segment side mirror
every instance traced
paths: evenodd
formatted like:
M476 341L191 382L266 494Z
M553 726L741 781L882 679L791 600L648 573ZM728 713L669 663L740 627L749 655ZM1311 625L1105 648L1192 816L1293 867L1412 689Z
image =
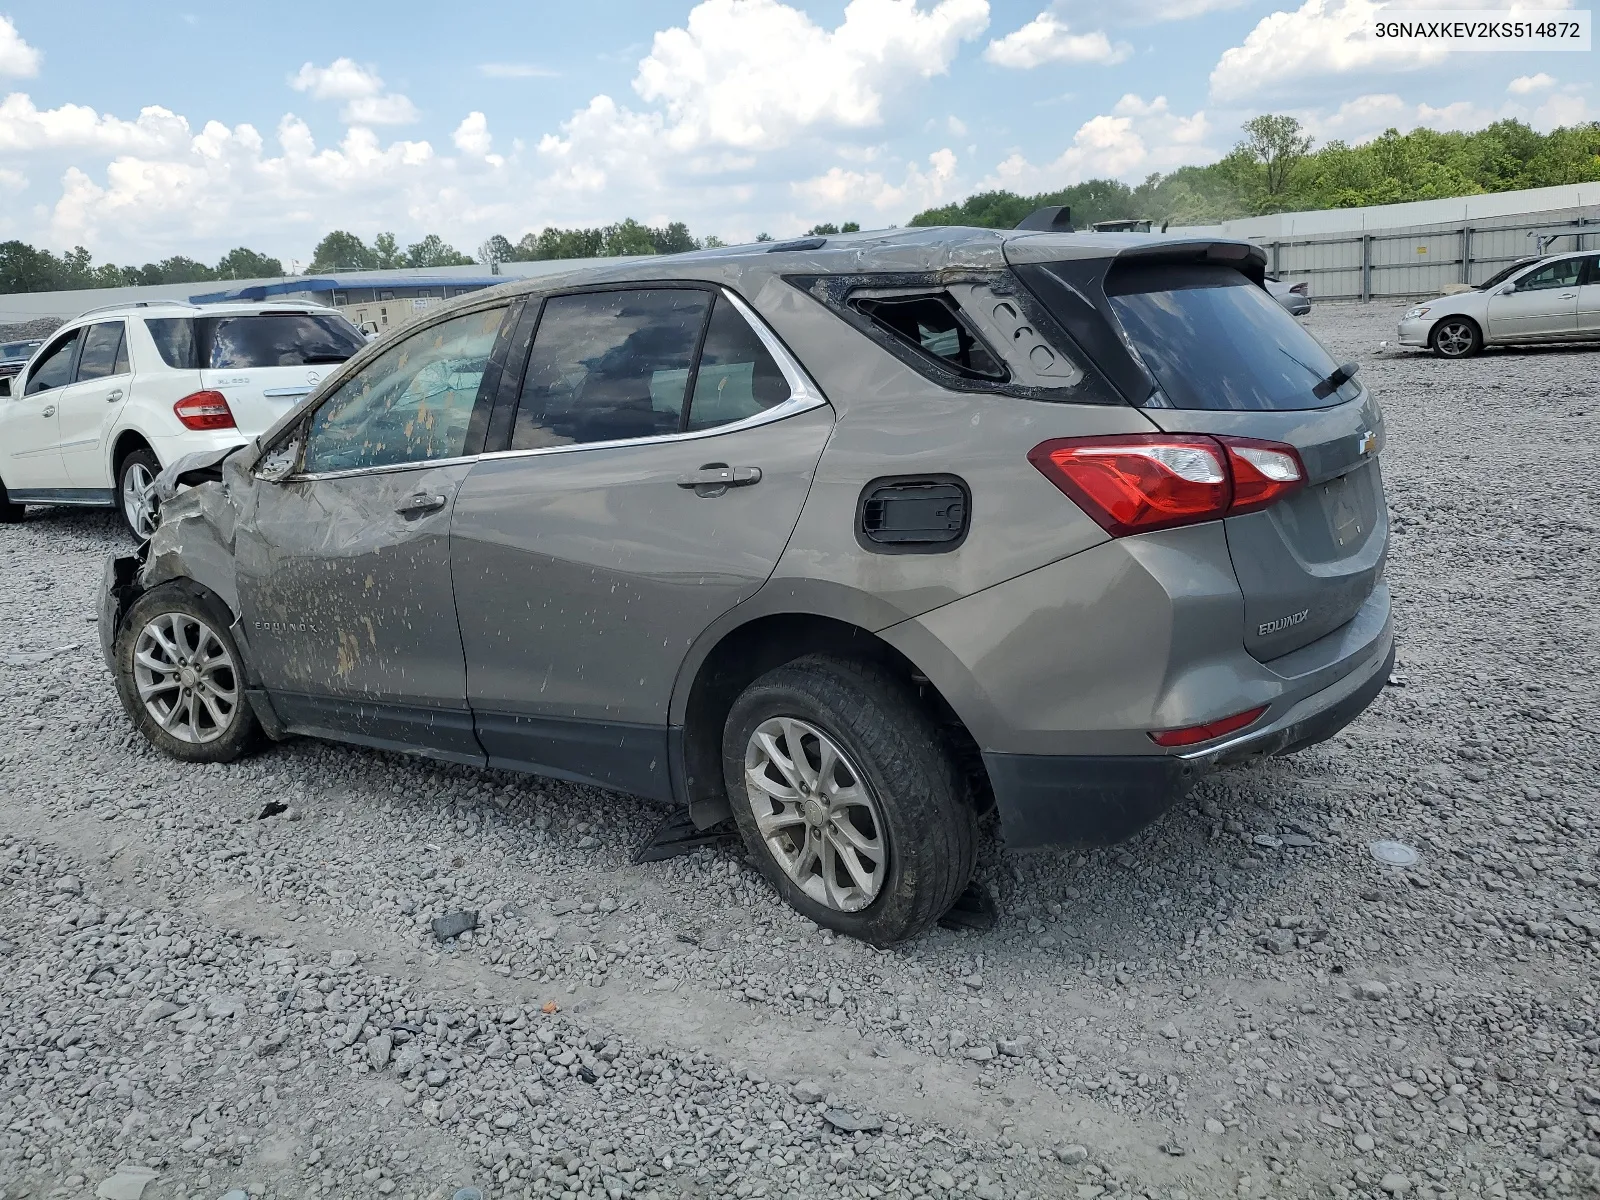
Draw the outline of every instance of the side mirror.
M1514 282L1508 282L1499 289L1498 294L1503 295L1509 295L1517 291L1517 284Z
M276 446L260 456L253 473L257 479L267 482L280 482L288 478L299 468L304 439L304 425L287 434Z

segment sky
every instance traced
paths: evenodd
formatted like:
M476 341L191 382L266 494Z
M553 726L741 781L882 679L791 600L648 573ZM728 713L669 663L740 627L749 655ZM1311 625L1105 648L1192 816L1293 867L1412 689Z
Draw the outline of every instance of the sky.
M66 0L0 0L0 234L60 251L82 244L100 261L141 263L180 253L210 262L238 244L304 264L325 231L394 232L403 245L433 231L469 253L492 232L516 238L544 227L679 220L730 242L800 233L820 221L899 225L921 209L996 187L1031 194L1102 176L1136 182L1152 172L1214 161L1239 141L1241 123L1262 112L1293 113L1317 140L1363 141L1391 126L1469 129L1512 115L1543 129L1600 117L1595 53L1446 53L1430 47L1380 52L1363 38L1383 0L918 0L590 0L586 3L360 0L248 4ZM1435 7L1445 0L1402 0L1406 8Z

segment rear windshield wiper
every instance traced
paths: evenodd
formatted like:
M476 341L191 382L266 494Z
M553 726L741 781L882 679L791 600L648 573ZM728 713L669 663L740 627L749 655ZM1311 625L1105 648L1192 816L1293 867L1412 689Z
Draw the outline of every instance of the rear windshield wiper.
M1336 392L1359 372L1360 364L1353 361L1341 365L1312 387L1312 394L1319 399L1324 399Z

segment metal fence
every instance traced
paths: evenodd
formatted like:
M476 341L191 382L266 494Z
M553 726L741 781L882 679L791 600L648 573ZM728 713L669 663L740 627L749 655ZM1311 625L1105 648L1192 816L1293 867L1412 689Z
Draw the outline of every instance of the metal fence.
M1436 224L1381 231L1259 240L1268 253L1271 272L1282 280L1309 282L1312 297L1327 300L1403 299L1439 295L1449 284L1479 284L1512 262L1541 253L1547 244L1550 251L1600 248L1600 209L1584 208L1483 219L1468 223Z

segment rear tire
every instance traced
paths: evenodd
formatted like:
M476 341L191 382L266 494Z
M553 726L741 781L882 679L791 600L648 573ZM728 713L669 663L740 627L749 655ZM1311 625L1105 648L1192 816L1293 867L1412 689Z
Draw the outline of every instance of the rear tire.
M906 683L877 665L815 654L786 664L755 680L733 704L723 730L723 768L731 806L748 850L785 901L815 923L884 947L923 932L947 912L969 882L976 860L976 818L967 787L937 726Z
M12 524L21 522L25 516L25 506L11 501L3 481L0 481L0 524Z
M261 730L245 695L243 660L229 630L231 622L225 607L195 586L175 581L158 586L138 599L127 614L114 646L115 677L120 700L137 729L151 744L169 756L186 762L223 763L235 760L258 745Z
M160 463L150 450L142 447L128 454L118 466L116 482L117 507L124 525L138 542L144 542L152 535L159 520L159 514L154 495L154 483L161 470Z
M1430 346L1437 356L1455 359L1470 357L1480 352L1483 344L1481 331L1475 322L1466 317L1446 317L1437 323L1429 335Z

